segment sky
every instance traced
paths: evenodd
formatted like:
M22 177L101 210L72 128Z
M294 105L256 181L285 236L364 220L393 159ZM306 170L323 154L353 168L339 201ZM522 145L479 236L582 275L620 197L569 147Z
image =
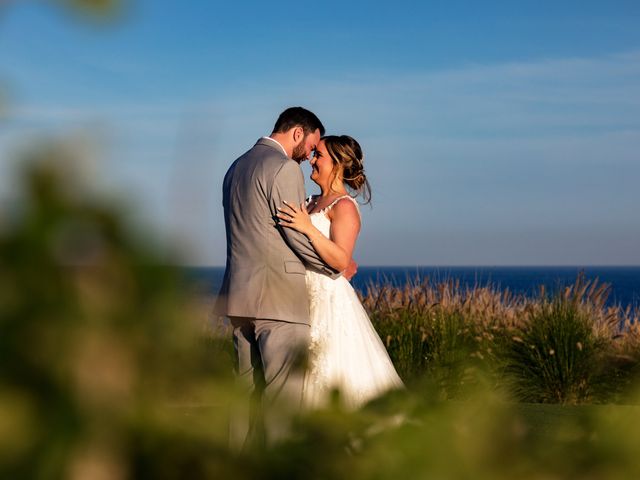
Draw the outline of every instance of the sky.
M330 134L349 134L359 141L365 153L365 169L373 189L373 205L361 207L363 227L354 256L360 265L640 265L640 1L432 1L279 3L146 0L130 2L110 21L93 22L43 2L21 0L0 3L0 208L16 196L15 170L27 145L42 137L70 139L90 145L92 153L83 166L90 181L103 195L132 201L131 222L180 251L179 262L192 265L224 265L225 241L221 197L222 177L233 160L270 132L280 111L299 104L317 113ZM318 189L307 179L308 194ZM306 162L302 167L307 178L311 169Z

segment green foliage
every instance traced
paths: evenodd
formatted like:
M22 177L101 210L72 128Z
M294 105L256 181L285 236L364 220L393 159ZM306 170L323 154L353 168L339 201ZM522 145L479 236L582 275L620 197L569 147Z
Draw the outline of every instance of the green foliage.
M100 19L103 20L108 18L116 13L122 8L124 3L130 3L125 0L53 0L53 2L59 4L63 7L73 12L81 13L86 16L90 16L96 20Z
M558 403L581 403L593 400L596 393L600 367L603 357L604 341L596 337L590 319L579 309L577 305L558 296L551 301L542 303L530 316L525 324L515 330L509 347L505 352L508 372L518 398L531 402Z
M386 347L401 377L409 384L427 382L445 398L457 398L467 377L473 359L471 355L478 349L478 342L474 337L473 326L465 322L465 317L458 312L445 312L437 310L424 315L413 311L401 310L392 315L372 314L372 320Z
M185 462L210 473L222 467L216 462L215 450L226 452L226 419L211 408L198 413L198 421L185 417L183 404L216 405L233 394L228 341L212 336L205 323L198 323L189 299L179 288L180 280L175 269L155 267L160 252L122 222L116 210L82 193L71 171L53 168L64 160L60 149L48 148L36 151L25 177L22 197L5 216L0 235L0 449L0 478L92 478L96 472L115 478L147 476L156 472L157 459L161 454L167 459L163 468L177 468Z
M522 401L570 403L593 401L625 401L639 377L640 371L639 338L636 313L616 307L605 306L608 287L586 279L581 274L573 285L557 291L550 299L543 289L537 297L516 296L489 286L461 287L459 283L449 281L434 283L424 279L400 288L384 284L371 286L362 299L401 376L410 384L427 382L445 398L464 398L466 389L480 381L487 382L493 388L506 390Z

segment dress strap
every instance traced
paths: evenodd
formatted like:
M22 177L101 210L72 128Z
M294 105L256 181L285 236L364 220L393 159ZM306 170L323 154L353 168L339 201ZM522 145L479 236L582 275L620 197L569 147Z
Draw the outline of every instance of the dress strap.
M339 197L336 199L329 205L323 209L321 211L325 212L329 210L334 206L341 200L346 198L350 200L355 205L358 212L359 214L359 206L357 202L354 198L349 195L346 195Z

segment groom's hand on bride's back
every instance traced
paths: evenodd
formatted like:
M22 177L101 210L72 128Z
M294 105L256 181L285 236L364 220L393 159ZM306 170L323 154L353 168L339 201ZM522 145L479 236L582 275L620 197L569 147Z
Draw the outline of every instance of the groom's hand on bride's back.
M343 273L343 275L346 279L350 281L352 278L357 272L358 265L352 258L347 268Z

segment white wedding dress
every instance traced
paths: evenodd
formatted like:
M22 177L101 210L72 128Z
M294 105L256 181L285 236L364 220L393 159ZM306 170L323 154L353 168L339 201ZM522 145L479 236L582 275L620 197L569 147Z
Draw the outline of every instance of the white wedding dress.
M311 343L309 368L304 381L303 394L303 404L308 408L315 408L325 406L333 389L338 389L343 406L352 409L357 408L372 399L392 389L402 388L403 384L394 367L385 348L351 284L343 276L334 279L312 270L307 270L306 279L310 302ZM358 205L349 195L338 199L322 211L311 214L311 221L326 237L330 236L330 220L325 213L343 198L348 198Z

